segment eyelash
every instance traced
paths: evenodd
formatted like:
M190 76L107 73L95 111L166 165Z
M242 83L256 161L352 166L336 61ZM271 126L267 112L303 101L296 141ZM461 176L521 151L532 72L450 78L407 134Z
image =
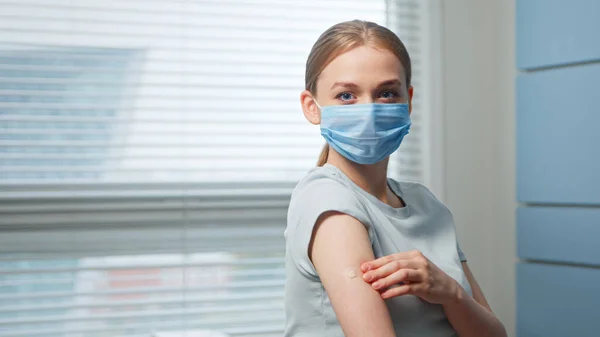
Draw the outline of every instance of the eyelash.
M352 93L348 92L342 92L338 94L334 97L337 99L341 99L342 95L349 94L353 96L354 99L354 95Z
M392 93L394 96L394 98L399 98L400 95L399 94L397 91L389 89L385 89L387 90L383 90L380 94L380 96L384 94L385 93Z

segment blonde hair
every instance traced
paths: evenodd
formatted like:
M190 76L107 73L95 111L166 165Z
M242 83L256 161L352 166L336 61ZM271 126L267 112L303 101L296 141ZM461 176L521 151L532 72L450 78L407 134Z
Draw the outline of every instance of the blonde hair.
M316 95L316 85L319 75L328 64L339 55L357 47L367 45L371 45L383 49L388 50L396 55L405 70L407 88L410 87L411 75L411 63L409 54L404 45L397 35L387 28L372 22L359 20L353 20L336 24L325 31L317 40L313 46L307 60L305 75L305 89ZM317 166L322 166L327 162L329 151L329 145L326 143L318 159Z

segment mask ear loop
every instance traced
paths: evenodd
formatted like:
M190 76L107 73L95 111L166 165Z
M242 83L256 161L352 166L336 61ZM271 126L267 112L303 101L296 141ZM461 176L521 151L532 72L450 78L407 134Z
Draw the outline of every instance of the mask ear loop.
M313 98L314 101L316 105L319 109L320 110L322 110L322 108L318 103L316 100L316 99Z

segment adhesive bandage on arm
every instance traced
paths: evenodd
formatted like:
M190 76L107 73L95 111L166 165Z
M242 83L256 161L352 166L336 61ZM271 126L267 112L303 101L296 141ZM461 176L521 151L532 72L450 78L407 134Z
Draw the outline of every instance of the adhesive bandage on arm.
M358 275L355 267L347 267L345 271L345 276L349 279L353 279L357 277Z

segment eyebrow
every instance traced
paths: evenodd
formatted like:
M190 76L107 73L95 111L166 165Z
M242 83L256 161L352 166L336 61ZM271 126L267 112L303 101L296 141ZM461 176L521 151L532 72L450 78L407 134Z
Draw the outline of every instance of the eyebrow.
M332 89L339 86L342 87L356 88L359 87L357 84L349 82L336 82L332 85L331 89Z
M341 87L356 88L360 87L356 84L351 82L335 82L332 86L330 90L336 87L340 86ZM402 86L402 83L397 79L391 79L380 83L377 87L379 87L391 85L397 85Z
M402 83L397 79L393 79L382 82L377 86L379 87L391 85L397 85L401 87L402 85Z

